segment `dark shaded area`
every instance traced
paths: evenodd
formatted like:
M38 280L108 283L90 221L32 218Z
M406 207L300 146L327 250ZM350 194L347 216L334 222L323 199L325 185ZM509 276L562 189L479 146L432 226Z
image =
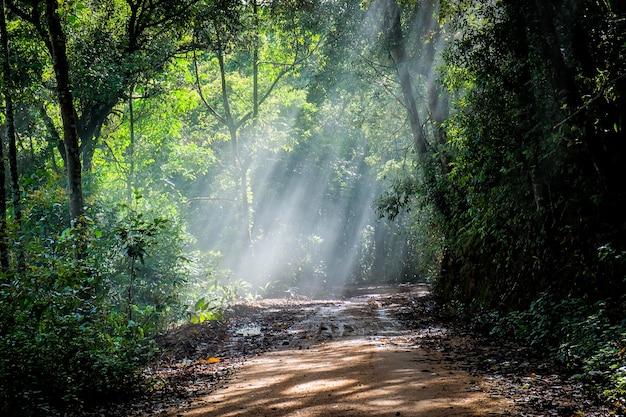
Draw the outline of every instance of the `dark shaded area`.
M526 2L510 1L483 8L482 13L489 22L483 31L462 22L457 27L465 35L450 44L446 52L446 62L468 71L474 85L466 90L465 102L451 118L448 149L455 168L448 184L440 181L429 186L429 192L444 217L448 245L442 259L442 273L438 283L439 293L447 299L498 309L525 308L544 291L563 297L585 298L590 302L609 298L617 322L621 320L624 302L626 267L623 256L626 246L623 214L626 208L626 196L623 185L624 117L623 95L626 88L623 63L625 39L624 20L619 7L590 1L571 2L567 1L537 2L529 7Z

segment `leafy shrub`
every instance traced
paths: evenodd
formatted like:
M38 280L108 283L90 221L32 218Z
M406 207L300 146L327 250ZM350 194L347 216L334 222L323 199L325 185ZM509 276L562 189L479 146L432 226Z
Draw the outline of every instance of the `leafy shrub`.
M598 345L595 352L584 360L582 368L576 377L595 388L607 402L612 403L616 409L616 414L623 415L626 411L626 361L624 357L626 350L626 329L622 327L621 332L613 333L613 338L608 338L603 346Z
M142 326L152 323L156 324L155 319L160 316L161 327L181 314L182 310L178 298L189 276L187 265L189 261L184 255L185 234L179 223L147 212L141 212L125 205L119 205L119 217L109 228L111 243L109 255L111 272L110 281L112 299L118 310L122 309L126 311L129 320L143 319Z
M0 408L3 415L51 415L108 393L121 393L133 385L136 367L142 363L146 347L138 330L103 308L103 302L94 296L88 285L91 280L77 269L69 268L57 262L49 268L31 268L27 278L14 280L10 285L3 286L0 294L3 323L0 333L0 389L3 399Z
M601 301L589 305L584 299L572 298L559 300L547 293L543 293L540 298L534 301L526 311L513 311L504 315L494 312L481 316L480 321L483 326L488 322L492 323L491 334L500 337L511 337L529 344L546 353L556 362L575 372L577 378L595 388L608 400L618 407L622 407L626 402L626 359L624 355L626 351L626 320L615 324L607 307L607 302Z
M202 252L196 251L190 255L190 278L183 297L184 318L194 323L199 323L209 320L222 320L224 312L234 300L240 297L247 298L252 297L250 293L251 285L247 282L233 277L232 272L221 267L221 254L214 252Z
M113 395L117 397L129 394L140 385L137 370L146 363L157 350L152 338L173 319L181 308L177 297L186 278L182 253L185 239L181 229L172 222L120 206L114 210L98 212L89 210L82 227L64 230L56 236L50 230L37 224L49 222L49 215L30 219L28 239L24 239L25 269L0 278L0 415L15 416L63 415L68 408L80 408ZM81 255L76 248L86 248Z

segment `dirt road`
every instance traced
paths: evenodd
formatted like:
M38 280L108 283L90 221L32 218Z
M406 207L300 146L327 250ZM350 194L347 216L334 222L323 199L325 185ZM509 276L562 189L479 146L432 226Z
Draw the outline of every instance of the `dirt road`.
M463 364L449 359L438 346L420 342L434 333L447 330L430 327L409 330L397 321L392 313L402 306L394 302L397 292L412 292L412 296L425 295L425 288L418 286L399 288L371 288L363 290L341 301L330 301L309 305L313 310L304 321L294 323L284 330L289 337L275 350L251 358L229 379L207 395L197 397L183 408L171 412L168 416L287 416L302 417L325 416L431 416L479 416L507 414L511 403L500 397L493 397L480 389L477 379L465 372ZM263 337L263 330L252 325L238 331L238 336L252 339Z

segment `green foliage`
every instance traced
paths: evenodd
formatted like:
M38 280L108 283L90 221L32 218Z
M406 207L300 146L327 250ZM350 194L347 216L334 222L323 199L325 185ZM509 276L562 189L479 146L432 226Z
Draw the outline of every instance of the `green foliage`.
M223 318L223 312L226 307L222 298L216 297L208 300L203 297L196 301L192 309L190 309L188 313L190 322L195 324L205 322L203 321L222 320Z
M598 248L609 247L619 253L624 250L624 223L617 215L626 205L622 186L614 183L622 163L611 155L623 154L623 140L619 139L614 125L623 113L618 85L623 78L623 70L605 59L609 56L616 57L623 48L623 36L616 26L621 26L610 8L597 8L582 2L567 10L547 6L527 9L522 1L489 3L445 2L442 9L444 19L457 34L447 45L441 70L443 83L456 95L453 114L445 124L447 143L444 151L449 161L449 171L432 186L433 201L443 216L442 231L445 236L445 272L437 284L438 293L449 300L459 299L468 304L497 306L506 305L523 309L543 291L548 290L566 297L588 298L591 303L623 293L626 270L623 261L615 257L601 260ZM553 56L549 49L563 51L563 56ZM605 126L601 133L598 124Z
M224 283L216 278L208 281L208 286L202 291L207 295L198 299L193 306L187 309L186 313L189 320L193 323L201 323L208 320L222 320L224 312L235 299L244 295L244 293L251 285L241 280L236 280Z
M167 232L167 219L159 217L148 218L141 213L122 205L121 209L128 213L114 227L113 234L116 244L112 247L117 253L116 257L123 263L127 263L127 270L118 262L116 274L119 278L117 284L126 281L125 300L121 301L122 295L120 290L120 303L126 303L127 319L133 321L133 311L139 311L137 304L154 306L161 313L168 305L167 300L160 297L168 297L176 293L177 279L175 272L177 260L174 256L166 256L166 259L148 260L150 254L159 241L162 234ZM128 280L124 280L124 276L128 276Z
M626 359L623 354L626 350L626 322L616 322L614 308L608 308L610 301L600 301L589 305L588 300L571 298L560 300L550 293L544 293L532 303L526 311L513 311L503 315L493 312L480 316L474 322L484 328L490 328L490 335L498 337L513 338L534 347L538 352L542 352L574 373L575 377L596 389L608 401L613 403L618 409L622 409L626 395Z
M623 22L615 6L597 7L594 2L580 1L567 10L554 3L529 9L520 1L482 3L442 1L442 17L457 34L447 46L442 68L443 82L456 96L454 113L445 123L450 171L430 191L442 216L445 248L435 291L452 305L461 305L462 311L482 311L477 323L499 337L513 337L527 343L569 369L583 381L592 385L616 405L616 414L623 414L624 394L624 297L626 269L623 213L626 202L622 186L614 183L623 164L624 141L620 134L624 70L612 62L624 49Z
M619 333L613 333L611 338L607 338L603 345L598 345L596 350L593 355L585 358L584 364L580 373L576 375L580 380L592 386L600 395L603 399L614 406L615 410L615 414L623 414L626 410L626 358L623 356L626 351L626 329L622 326Z
M188 282L181 295L181 303L183 310L180 317L195 323L199 323L209 320L222 320L224 312L235 299L251 297L250 292L251 285L243 280L234 277L231 271L224 269L222 257L219 253L194 251L190 255L189 267L190 267Z
M39 263L29 263L28 274L21 278L13 278L2 286L0 293L0 314L3 318L0 342L0 383L3 401L0 405L3 415L52 415L70 406L80 406L82 402L130 390L137 381L135 369L144 362L151 349L140 329L116 313L108 309L108 304L96 289L101 283L102 276L88 274L79 263L70 263L49 250L63 251L65 246L74 244L76 233L67 233L53 248L32 247L28 250L38 250Z
M182 247L184 239L173 223L162 218L121 206L111 210L88 210L82 228L62 228L67 219L64 194L50 183L34 177L25 195L27 224L21 241L24 246L26 268L3 277L0 290L0 412L4 415L60 415L69 407L76 409L108 398L128 395L142 387L138 371L156 352L152 337L183 313L177 296L186 278ZM74 256L77 247L86 247L86 254L82 257Z
M109 240L109 249L105 256L108 275L106 279L109 292L109 298L116 311L125 311L128 321L137 321L142 328L149 328L154 333L178 318L184 309L181 303L180 296L190 276L189 259L184 255L188 238L179 222L173 219L165 218L151 210L144 211L121 204L109 216L109 220L105 222L105 216L101 216L99 225ZM137 202L141 201L141 196L137 193Z

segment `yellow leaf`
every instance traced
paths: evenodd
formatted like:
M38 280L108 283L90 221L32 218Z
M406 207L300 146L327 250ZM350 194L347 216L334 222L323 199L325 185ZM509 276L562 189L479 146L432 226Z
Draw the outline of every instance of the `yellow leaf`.
M199 358L198 363L203 364L209 364L218 363L222 361L218 358L214 357L210 357L207 359L200 359Z

